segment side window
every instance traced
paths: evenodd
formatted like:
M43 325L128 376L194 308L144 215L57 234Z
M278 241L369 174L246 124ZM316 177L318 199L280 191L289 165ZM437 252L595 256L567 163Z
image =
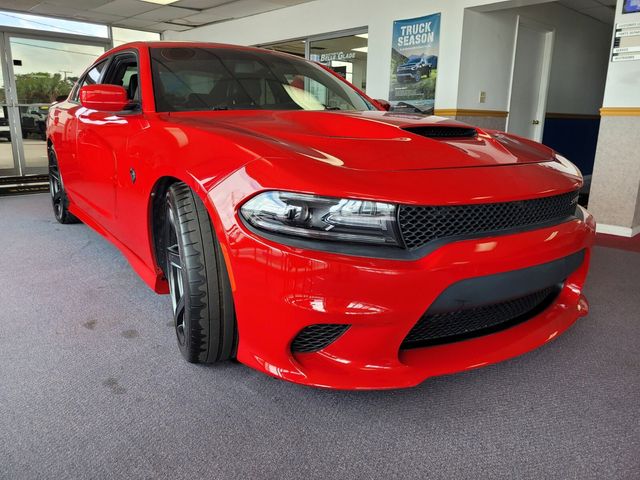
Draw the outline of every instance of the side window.
M140 99L139 76L138 63L137 58L134 54L126 53L115 57L107 74L103 83L123 86L127 92L127 95L132 104L139 106Z
M81 87L88 85L95 84L99 82L102 74L107 64L107 58L90 69L82 78L78 83L75 91L72 96L73 100L77 100L79 95L79 91Z

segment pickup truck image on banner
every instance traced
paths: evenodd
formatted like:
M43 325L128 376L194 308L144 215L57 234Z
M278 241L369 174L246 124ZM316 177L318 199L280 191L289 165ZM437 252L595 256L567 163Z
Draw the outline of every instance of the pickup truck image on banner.
M393 28L390 90L389 99L395 110L412 111L426 113L431 113L434 104L437 73L440 27L440 13L424 17L395 21Z

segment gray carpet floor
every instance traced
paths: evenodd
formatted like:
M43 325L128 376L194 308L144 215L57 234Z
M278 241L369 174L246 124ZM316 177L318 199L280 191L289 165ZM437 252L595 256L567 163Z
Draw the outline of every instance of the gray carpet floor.
M54 221L47 195L0 197L0 479L180 479L423 478L640 479L640 254L596 247L587 290L592 313L555 341L518 359L466 373L431 379L415 389L377 392L335 392L303 387L275 380L239 364L192 366L183 361L175 344L168 296L157 296L142 283L116 249L84 225L63 226Z

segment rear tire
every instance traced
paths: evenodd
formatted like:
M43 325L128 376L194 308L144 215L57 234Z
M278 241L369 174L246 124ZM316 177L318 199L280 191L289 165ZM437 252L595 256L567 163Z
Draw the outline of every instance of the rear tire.
M166 197L164 240L166 262L165 275L168 280L174 315L174 324L179 348L184 358L190 363L214 363L235 357L237 332L231 287L225 261L205 206L198 196L184 183L175 183L169 187Z
M79 219L69 212L69 201L65 191L55 151L52 145L48 149L48 164L49 186L54 214L57 221L62 224L68 224L79 223Z

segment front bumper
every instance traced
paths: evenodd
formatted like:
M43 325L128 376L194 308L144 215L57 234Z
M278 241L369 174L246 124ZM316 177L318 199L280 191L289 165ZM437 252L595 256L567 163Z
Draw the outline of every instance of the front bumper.
M408 70L404 71L399 71L396 73L396 77L398 81L407 80L409 79L414 80L418 71L416 70L410 71L412 70Z
M582 293L595 231L594 219L585 210L583 218L532 231L449 243L418 260L410 261L366 258L287 247L256 236L238 223L233 230L233 241L226 254L231 267L239 331L238 358L241 362L279 378L303 384L340 389L377 389L415 386L430 377L476 368L517 356L550 341L587 313L588 305ZM522 269L557 260L585 250L584 261L566 280L552 304L539 314L520 324L498 332L462 341L401 351L400 346L407 334L438 296L452 284L466 279ZM347 331L323 350L311 353L291 353L291 342L305 326L324 323L351 324Z

